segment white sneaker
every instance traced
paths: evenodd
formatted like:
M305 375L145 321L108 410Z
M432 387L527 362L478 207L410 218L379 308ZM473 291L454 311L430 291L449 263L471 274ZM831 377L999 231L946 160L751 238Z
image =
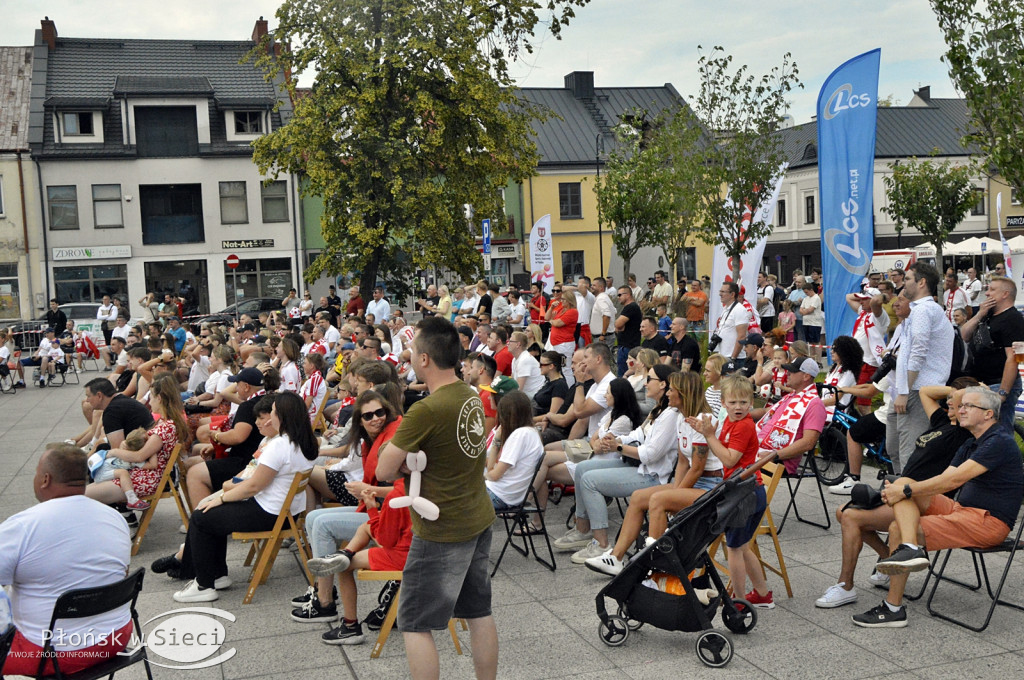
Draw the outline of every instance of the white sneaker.
M822 596L815 601L815 606L821 608L835 608L857 601L857 593L855 589L845 590L843 582L829 587Z
M173 596L174 601L183 603L202 602L209 602L218 600L219 598L216 588L200 588L196 580L193 579L188 582L184 588L174 593Z
M597 557L593 557L586 559L584 563L587 568L596 572L611 576L616 576L621 572L624 566L623 562L609 551Z
M230 588L233 584L233 580L227 575L223 575L225 576L220 577L215 580L214 587L215 590L224 590Z
M853 488L858 482L848 475L846 475L843 480L843 481L838 484L828 487L829 493L839 495L850 496Z
M554 541L553 546L556 550L564 552L569 551L576 551L587 546L592 541L592 533L583 533L573 528L560 538Z
M654 538L649 536L645 538L645 547L648 547L656 543L657 541L658 540Z
M890 576L876 571L873 571L868 580L875 587L888 590L890 583Z
M572 563L581 565L586 563L588 559L601 556L606 553L610 553L612 546L603 547L598 543L596 539L592 539L589 543L571 556Z
M185 524L181 524L178 529L178 532L182 534L187 534L187 528Z

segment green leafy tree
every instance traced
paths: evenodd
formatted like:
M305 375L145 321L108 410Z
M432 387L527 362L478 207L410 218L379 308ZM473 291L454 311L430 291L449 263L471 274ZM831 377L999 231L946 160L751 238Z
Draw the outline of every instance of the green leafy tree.
M909 162L895 163L889 166L893 173L883 179L889 204L880 208L893 219L898 233L909 227L915 229L936 246L936 263L942 263L942 245L976 202L970 166L954 166L948 162L938 163L931 160L919 161L912 157Z
M987 162L996 167L1010 185L1021 195L1024 187L1024 106L1024 44L1021 37L1024 33L1024 5L1018 0L930 0L948 48L943 58L949 67L949 74L954 85L965 98L972 117L973 128L965 137L965 143L977 145Z
M708 54L701 53L698 63L700 90L691 103L704 128L718 138L702 152L705 173L697 188L704 218L696 222L699 238L711 245L721 245L731 260L734 280L739 280L741 257L751 245L771 235L772 225L758 219L759 208L771 199L773 188L772 182L785 158L778 130L788 107L787 96L794 88L801 87L796 64L789 53L783 56L782 64L760 77L750 74L746 65L733 69L733 57L716 47ZM744 219L751 211L755 212L746 225Z
M643 114L638 114L617 127L615 131L618 147L610 154L605 173L595 188L599 210L604 220L612 224L612 241L623 260L623 281L627 281L630 271L631 261L641 247L655 245L671 215L672 205L671 176L658 147L649 143L645 136L648 126L643 124Z
M401 291L415 267L437 266L469 279L480 272L481 264L464 206L473 205L477 225L482 218L502 219L501 189L510 181L522 181L534 171L538 158L529 123L540 114L518 99L508 72L509 61L529 50L536 25L544 19L555 36L586 0L437 0L429 3L407 0L286 0L278 10L274 40L287 47L275 55L265 42L251 54L270 77L286 75L296 105L290 122L254 142L254 160L264 174L301 173L308 178L303 194L323 197L324 209L321 226L327 246L307 270L307 280L313 281L322 273L358 273L365 298L379 278ZM294 98L296 78L309 71L316 76L310 93Z

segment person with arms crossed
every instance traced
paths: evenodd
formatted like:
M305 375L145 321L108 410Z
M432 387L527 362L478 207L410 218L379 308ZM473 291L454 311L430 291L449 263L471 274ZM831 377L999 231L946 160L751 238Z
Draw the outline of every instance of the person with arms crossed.
M421 320L412 350L412 365L418 378L428 386L430 395L412 406L391 441L380 454L376 472L379 480L394 480L406 469L407 453L421 451L427 456L420 483L421 495L436 504L440 513L435 521L427 521L413 508L413 538L403 576L398 622L404 638L412 678L440 678L438 653L430 631L446 629L451 618L464 618L469 625L474 667L477 678L496 678L498 658L498 637L491 609L491 587L489 575L489 552L495 513L484 483L486 436L483 411L478 395L455 375L461 349L457 332L450 322L436 316Z
M716 323L715 332L712 337L712 343L717 334L719 341L716 351L729 361L745 358L742 341L747 335L751 318L740 300L740 287L734 282L728 281L723 283L719 293L723 312Z

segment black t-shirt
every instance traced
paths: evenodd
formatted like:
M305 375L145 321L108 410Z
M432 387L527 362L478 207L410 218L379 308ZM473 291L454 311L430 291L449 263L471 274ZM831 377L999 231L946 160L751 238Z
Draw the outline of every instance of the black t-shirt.
M542 415L548 413L550 410L551 403L554 398L559 398L563 399L563 407L567 403L567 399L569 391L566 380L562 377L552 381L545 381L544 385L537 392L534 396L534 411L535 415Z
M940 474L949 467L957 451L964 443L972 438L969 431L950 423L946 409L940 407L933 412L930 418L928 429L915 440L915 450L906 463L901 475L917 481L924 481Z
M616 332L616 337L619 345L631 348L639 345L641 341L640 330L640 326L642 318L642 313L638 304L634 301L624 306L621 312L621 316L625 316L627 320L623 330Z
M748 357L748 358L735 360L736 370L742 375L747 378L751 378L757 373L758 363L756 359Z
M126 368L118 377L115 384L115 390L120 393L128 388L136 372Z
M687 334L678 341L670 334L666 340L668 346L672 364L676 369L681 370L683 359L690 359L691 362L689 370L700 373L702 369L700 348L698 342Z
M108 434L119 431L125 436L137 428L142 427L148 430L154 423L152 415L148 408L134 399L118 394L113 397L108 405L103 410L102 423L104 430Z
M962 506L985 509L1012 529L1024 495L1024 469L1021 464L1020 452L1010 431L996 423L977 439L971 439L962 445L950 464L956 467L969 459L985 467L987 471L965 483L957 499Z
M660 335L655 335L654 337L647 339L643 339L641 343L641 347L651 349L657 352L660 358L661 357L667 356L669 352L669 347L665 338Z
M239 405L233 421L234 425L241 423L247 423L252 426L250 433L246 440L229 448L228 455L233 458L251 459L263 437L258 430L254 410L255 405L260 397L254 397Z
M493 298L489 294L485 294L480 299L476 312L477 315L484 313L491 314L493 302Z
M434 296L432 297L425 297L424 300L432 307L436 308L440 300L440 296ZM435 312L424 309L421 309L422 313L424 317L433 316L437 313Z
M992 385L1001 381L1006 359L1005 348L1011 347L1014 341L1024 341L1024 316L1012 307L997 315L987 317L987 322L990 329L993 345L990 349L978 350L976 345L972 344L974 363L973 375L984 385Z

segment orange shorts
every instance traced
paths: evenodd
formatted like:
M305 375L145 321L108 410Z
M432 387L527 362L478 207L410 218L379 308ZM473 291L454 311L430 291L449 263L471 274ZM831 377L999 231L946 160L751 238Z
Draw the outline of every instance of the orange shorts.
M1004 541L1011 530L1006 524L983 509L963 506L944 495L936 495L932 500L925 514L920 520L920 525L925 537L925 548L930 551L942 550L950 548L983 548L996 546Z

